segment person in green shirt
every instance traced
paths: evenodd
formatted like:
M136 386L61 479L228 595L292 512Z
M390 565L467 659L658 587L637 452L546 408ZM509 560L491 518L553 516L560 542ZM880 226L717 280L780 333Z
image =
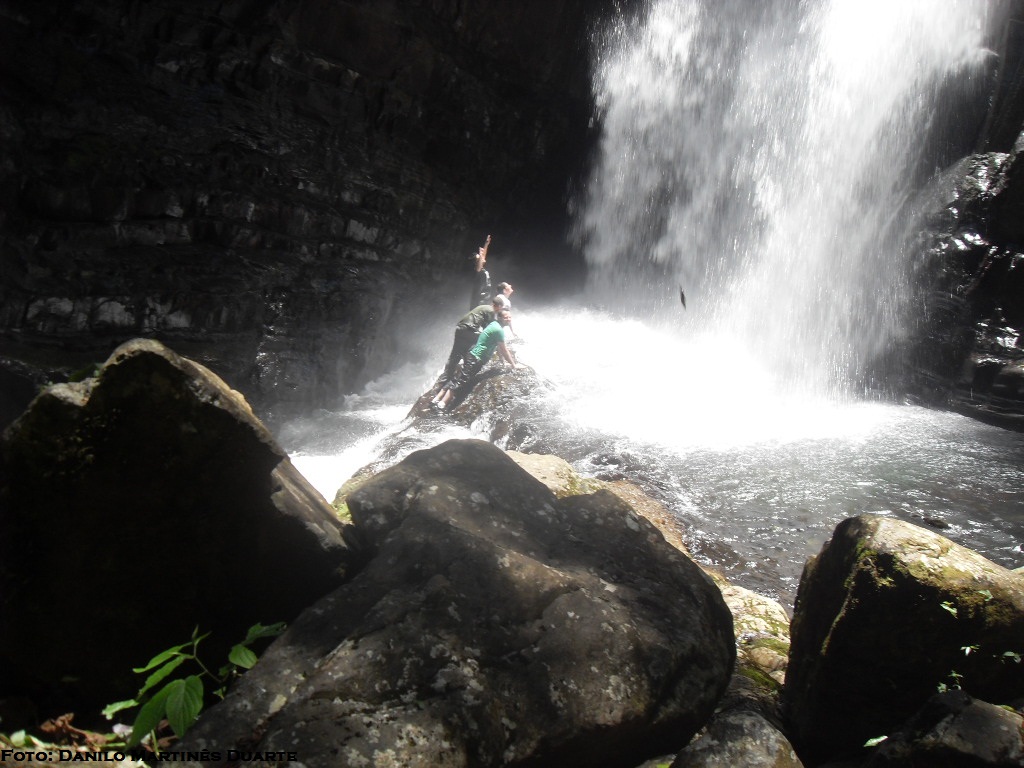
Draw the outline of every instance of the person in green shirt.
M476 342L480 332L494 320L498 312L503 307L499 296L495 296L490 305L484 304L477 306L464 315L458 322L455 329L453 345L440 380L444 385L450 381L459 363L465 361L470 350Z
M456 392L462 390L490 359L496 350L500 357L515 370L516 362L505 342L505 330L511 322L511 312L503 309L498 311L495 319L482 330L475 344L469 351L461 369L445 384L432 401L431 405L438 410L444 410Z

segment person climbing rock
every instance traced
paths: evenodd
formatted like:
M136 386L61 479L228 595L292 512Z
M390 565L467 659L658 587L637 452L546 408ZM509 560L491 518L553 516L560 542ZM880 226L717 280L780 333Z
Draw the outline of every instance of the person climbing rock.
M455 328L452 348L440 379L443 385L450 381L459 363L465 361L470 350L476 342L481 331L494 321L498 313L503 307L499 295L493 298L490 304L482 304L472 309L460 318Z
M443 411L447 406L456 392L463 391L496 351L503 360L514 369L518 366L514 357L509 350L505 342L505 330L511 322L511 312L502 309L497 312L496 318L482 330L474 346L470 349L462 366L440 390L431 402L432 407Z

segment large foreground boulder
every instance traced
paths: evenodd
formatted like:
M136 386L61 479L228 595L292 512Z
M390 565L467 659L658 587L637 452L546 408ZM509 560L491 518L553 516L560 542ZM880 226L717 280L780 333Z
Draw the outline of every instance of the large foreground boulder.
M811 765L845 753L856 753L868 739L888 735L904 724L943 685L961 685L969 694L995 704L1006 704L1024 696L1024 664L1018 662L1024 650L1024 578L933 532L901 521L869 515L843 521L818 556L807 562L799 587L791 630L790 657L783 694L791 735L804 761Z
M608 491L559 499L491 443L463 439L414 453L348 495L348 507L373 559L351 580L305 612L221 703L201 717L180 750L290 751L307 766L365 765L438 766L635 766L646 756L682 748L710 716L729 679L736 652L731 617L717 587L694 563L665 541L659 531Z
M211 372L152 341L138 340L119 347L94 377L79 384L58 384L45 390L2 436L0 461L0 694L29 695L48 710L46 696L61 696L52 705L89 708L134 695L141 679L130 671L164 648L187 640L195 627L213 633L203 646L215 665L252 624L287 621L341 582L350 553L331 507L297 472L243 399Z

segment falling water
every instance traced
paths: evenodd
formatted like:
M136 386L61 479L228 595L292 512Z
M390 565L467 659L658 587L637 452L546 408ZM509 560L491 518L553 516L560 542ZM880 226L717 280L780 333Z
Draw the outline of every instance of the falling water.
M899 337L915 301L902 242L910 223L902 213L922 158L923 138L940 111L939 93L949 78L975 79L987 54L983 46L986 3L950 0L834 0L827 2L720 0L655 0L639 21L623 21L605 33L597 48L596 93L602 129L599 158L577 223L591 270L591 292L606 306L642 319L664 321L689 337L710 336L796 390L842 393L857 385L874 356ZM682 310L678 288L685 289L688 309Z

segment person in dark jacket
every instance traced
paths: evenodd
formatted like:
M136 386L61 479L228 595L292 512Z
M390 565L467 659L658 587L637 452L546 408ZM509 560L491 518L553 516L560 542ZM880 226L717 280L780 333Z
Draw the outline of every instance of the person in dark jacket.
M465 360L468 352L476 342L481 331L494 320L497 314L502 308L499 296L495 296L490 304L482 304L474 308L460 318L455 328L453 344L440 381L445 384L450 381L459 363Z

